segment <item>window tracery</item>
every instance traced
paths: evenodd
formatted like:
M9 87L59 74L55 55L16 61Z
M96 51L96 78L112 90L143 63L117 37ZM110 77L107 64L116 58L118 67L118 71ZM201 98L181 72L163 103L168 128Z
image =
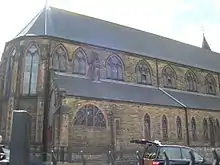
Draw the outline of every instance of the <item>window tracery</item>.
M75 54L73 65L74 66L73 69L73 73L82 75L86 75L87 62L87 58L85 53L83 49L82 48L78 48L75 52L74 54Z
M61 44L57 46L54 50L52 56L52 63L53 69L63 72L66 71L66 57L68 56L67 53L66 48L62 45Z
M175 88L176 84L176 74L174 70L169 66L165 66L162 71L162 75L164 84L164 87L171 88Z
M181 119L178 115L176 119L177 131L177 136L180 141L182 138L182 126Z
M206 93L209 94L215 95L216 93L216 84L217 84L215 79L212 74L207 74L205 78L205 81Z
M151 85L152 84L151 75L151 71L150 66L146 61L142 60L137 64L136 68L137 78L137 82L139 83Z
M188 70L185 75L186 87L188 92L189 91L196 92L197 90L197 80L196 76L193 71Z
M204 118L203 121L203 134L204 140L208 140L208 124L207 119Z
M115 55L111 55L107 58L106 63L106 73L107 71L106 75L107 79L119 80L123 80L123 70L124 70L122 61L121 61L120 57L119 57Z
M163 139L166 140L168 139L168 123L167 118L164 114L162 117L162 129Z
M23 94L36 94L37 86L38 69L39 59L39 49L37 45L33 43L28 47L27 52L25 56L24 67L24 72L23 89Z
M98 127L106 127L106 120L104 116L104 115L101 110L97 107L91 104L89 104L84 106L77 111L76 116L74 120L74 125L79 125L89 127L93 126Z
M145 114L144 119L144 130L145 138L147 139L151 139L151 127L150 118L149 114Z
M192 138L194 140L198 139L197 138L196 129L196 121L194 117L192 117L191 122Z

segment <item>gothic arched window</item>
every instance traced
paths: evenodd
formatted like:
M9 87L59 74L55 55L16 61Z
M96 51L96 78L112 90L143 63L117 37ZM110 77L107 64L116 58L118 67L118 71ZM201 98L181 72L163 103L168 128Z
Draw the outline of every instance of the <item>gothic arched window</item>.
M182 138L182 126L181 119L178 115L176 119L177 132L177 136L180 141Z
M106 127L106 120L104 116L104 115L101 110L97 107L91 104L89 104L84 106L77 111L76 116L74 120L74 125L78 125L90 127L90 126L101 127Z
M167 118L164 114L162 117L162 131L163 139L166 140L168 139L168 123Z
M82 75L86 75L87 62L87 58L85 53L83 49L82 48L78 48L75 52L74 54L73 69L73 73Z
M169 66L168 65L164 67L162 71L162 75L163 79L164 87L171 88L175 88L176 84L176 74L174 70Z
M215 130L216 134L216 140L219 141L220 141L220 126L219 121L220 120L216 119L216 132Z
M139 62L138 63L136 67L137 81L138 83L151 85L152 84L151 77L151 70L150 66L146 61L142 60Z
M38 69L39 61L39 49L37 45L33 43L31 44L30 44L27 50L27 52L25 56L24 67L24 71L23 88L23 94L36 94L37 86Z
M150 116L147 114L145 114L144 119L144 130L145 138L147 139L151 139L151 129Z
M216 83L217 84L215 79L212 74L207 74L205 78L205 83L206 93L209 94L215 95L216 93L216 85L217 87Z
M108 57L106 61L106 78L108 79L119 80L123 80L123 71L124 69L122 61L123 60L119 59L121 58L115 55L112 55Z
M192 117L191 122L192 138L194 140L198 139L197 138L196 131L196 122L194 117Z
M214 123L212 118L210 116L209 120L209 124L210 138L210 145L213 146L215 145L215 136Z
M67 56L67 51L65 47L64 46L60 44L61 45L59 45L53 50L52 59L52 63L53 69L63 72L66 71L66 59L68 55Z
M204 118L203 121L203 136L204 140L208 140L208 124L207 119Z
M189 91L196 92L197 90L197 80L196 76L193 71L188 70L185 75L185 79L187 91Z
M4 93L4 94L7 98L10 94L11 92L11 86L12 80L13 70L15 58L16 52L16 48L12 48L11 52L9 54L8 60L7 62L7 66L5 78Z

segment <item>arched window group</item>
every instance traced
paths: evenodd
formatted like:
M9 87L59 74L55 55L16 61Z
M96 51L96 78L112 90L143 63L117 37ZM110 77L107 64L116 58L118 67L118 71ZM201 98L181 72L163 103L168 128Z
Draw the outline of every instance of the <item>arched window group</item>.
M144 60L142 60L137 64L136 68L137 80L138 83L151 85L152 84L151 77L151 68L149 64Z
M88 127L106 127L106 120L103 113L102 112L99 108L94 105L90 104L88 104L79 109L76 114L74 121L74 125L76 125Z
M23 94L36 94L37 88L38 69L39 61L39 50L38 46L34 43L31 43L27 49L27 51L25 55L24 62L24 70L23 87Z
M175 88L176 86L176 76L177 78L176 73L174 70L174 69L167 65L167 66L164 67L162 71L162 74L164 87L171 88Z

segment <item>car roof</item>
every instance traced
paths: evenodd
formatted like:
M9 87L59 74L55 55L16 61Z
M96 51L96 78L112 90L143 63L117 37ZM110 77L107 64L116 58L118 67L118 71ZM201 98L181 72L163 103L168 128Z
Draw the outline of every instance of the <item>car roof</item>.
M169 145L157 145L160 147L173 147L184 148L191 149L194 150L191 148L186 146L178 145L171 145L167 144Z

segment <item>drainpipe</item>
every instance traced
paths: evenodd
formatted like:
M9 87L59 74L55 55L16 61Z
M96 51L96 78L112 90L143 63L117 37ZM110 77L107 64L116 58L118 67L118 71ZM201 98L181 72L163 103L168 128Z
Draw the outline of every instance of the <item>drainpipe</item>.
M163 89L161 88L158 89L161 91L166 95L175 101L183 107L185 112L185 122L186 136L186 141L188 147L189 145L189 135L188 120L188 115L187 106L183 103L171 95Z

